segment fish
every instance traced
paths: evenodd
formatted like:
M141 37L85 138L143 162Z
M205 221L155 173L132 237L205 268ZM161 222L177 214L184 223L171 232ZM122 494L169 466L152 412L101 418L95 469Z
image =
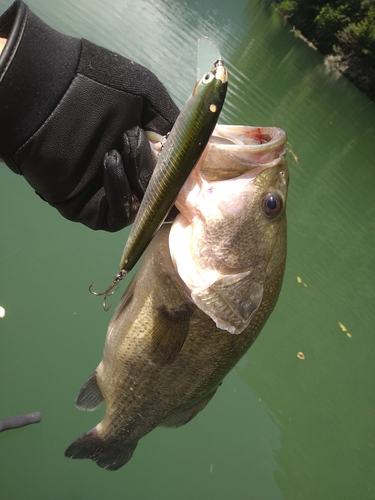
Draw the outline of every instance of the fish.
M95 295L104 295L103 306L105 310L109 309L106 305L106 298L115 292L119 283L134 266L138 261L154 235L169 213L180 190L205 148L217 123L225 100L228 82L228 73L221 58L214 62L211 70L203 75L196 84L191 95L183 107L166 141L162 141L163 147L158 159L125 245L120 262L120 272L116 274L112 283L104 293L93 292L90 285L90 292Z
M179 427L186 424L205 408L228 373L248 350L260 332L276 304L282 284L286 258L286 207L289 176L285 153L286 133L278 127L217 126L203 154L177 196L176 205L180 212L172 224L164 223L159 229L142 257L137 271L117 306L108 328L102 359L94 372L85 382L74 403L80 410L93 411L105 401L106 407L103 420L72 443L65 451L65 456L76 459L91 459L99 466L111 471L118 470L131 459L140 439L157 427Z

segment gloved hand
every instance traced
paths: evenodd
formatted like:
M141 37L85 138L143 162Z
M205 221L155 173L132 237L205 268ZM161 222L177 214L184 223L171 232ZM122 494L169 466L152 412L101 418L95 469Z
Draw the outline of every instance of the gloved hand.
M154 166L148 142L143 130L151 130L163 135L169 131L178 115L178 110L165 88L153 73L136 63L89 42L64 35L54 30L42 21L21 1L17 0L0 18L0 37L8 39L0 58L0 156L13 171L22 175L41 197L68 219L80 222L93 229L116 231L133 221Z

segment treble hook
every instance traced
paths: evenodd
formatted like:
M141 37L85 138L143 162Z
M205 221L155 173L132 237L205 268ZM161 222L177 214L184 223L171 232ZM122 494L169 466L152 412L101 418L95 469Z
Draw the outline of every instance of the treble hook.
M120 270L120 272L116 274L113 280L113 281L107 289L103 292L96 292L92 290L92 287L94 283L91 284L89 288L90 293L96 296L103 296L104 294L104 297L102 305L104 310L107 311L110 309L111 305L107 307L106 302L107 298L111 296L117 291L119 287L119 283L124 279L127 273L128 272L124 270Z

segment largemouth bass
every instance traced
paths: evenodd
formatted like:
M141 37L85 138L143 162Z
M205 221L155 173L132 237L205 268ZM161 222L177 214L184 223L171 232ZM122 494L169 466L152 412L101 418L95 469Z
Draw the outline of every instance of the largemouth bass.
M106 412L102 421L71 444L65 452L66 457L91 459L101 467L111 470L119 469L131 458L139 440L157 426L178 427L187 423L207 405L226 375L251 346L274 308L281 288L286 256L286 204L288 180L288 170L285 158L286 135L281 129L227 126L217 126L209 144L176 200L180 213L172 224L163 224L144 254L137 272L120 301L108 328L102 361L78 394L75 406L84 410L94 410L105 400Z

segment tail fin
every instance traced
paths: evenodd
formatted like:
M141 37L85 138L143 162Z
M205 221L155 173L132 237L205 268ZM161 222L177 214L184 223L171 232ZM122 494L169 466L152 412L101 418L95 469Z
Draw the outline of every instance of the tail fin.
M113 440L106 440L100 437L95 427L81 436L68 447L65 452L65 456L69 458L79 459L83 459L87 458L95 461L97 465L108 470L117 470L129 461L132 456L137 443L133 444L121 445Z

